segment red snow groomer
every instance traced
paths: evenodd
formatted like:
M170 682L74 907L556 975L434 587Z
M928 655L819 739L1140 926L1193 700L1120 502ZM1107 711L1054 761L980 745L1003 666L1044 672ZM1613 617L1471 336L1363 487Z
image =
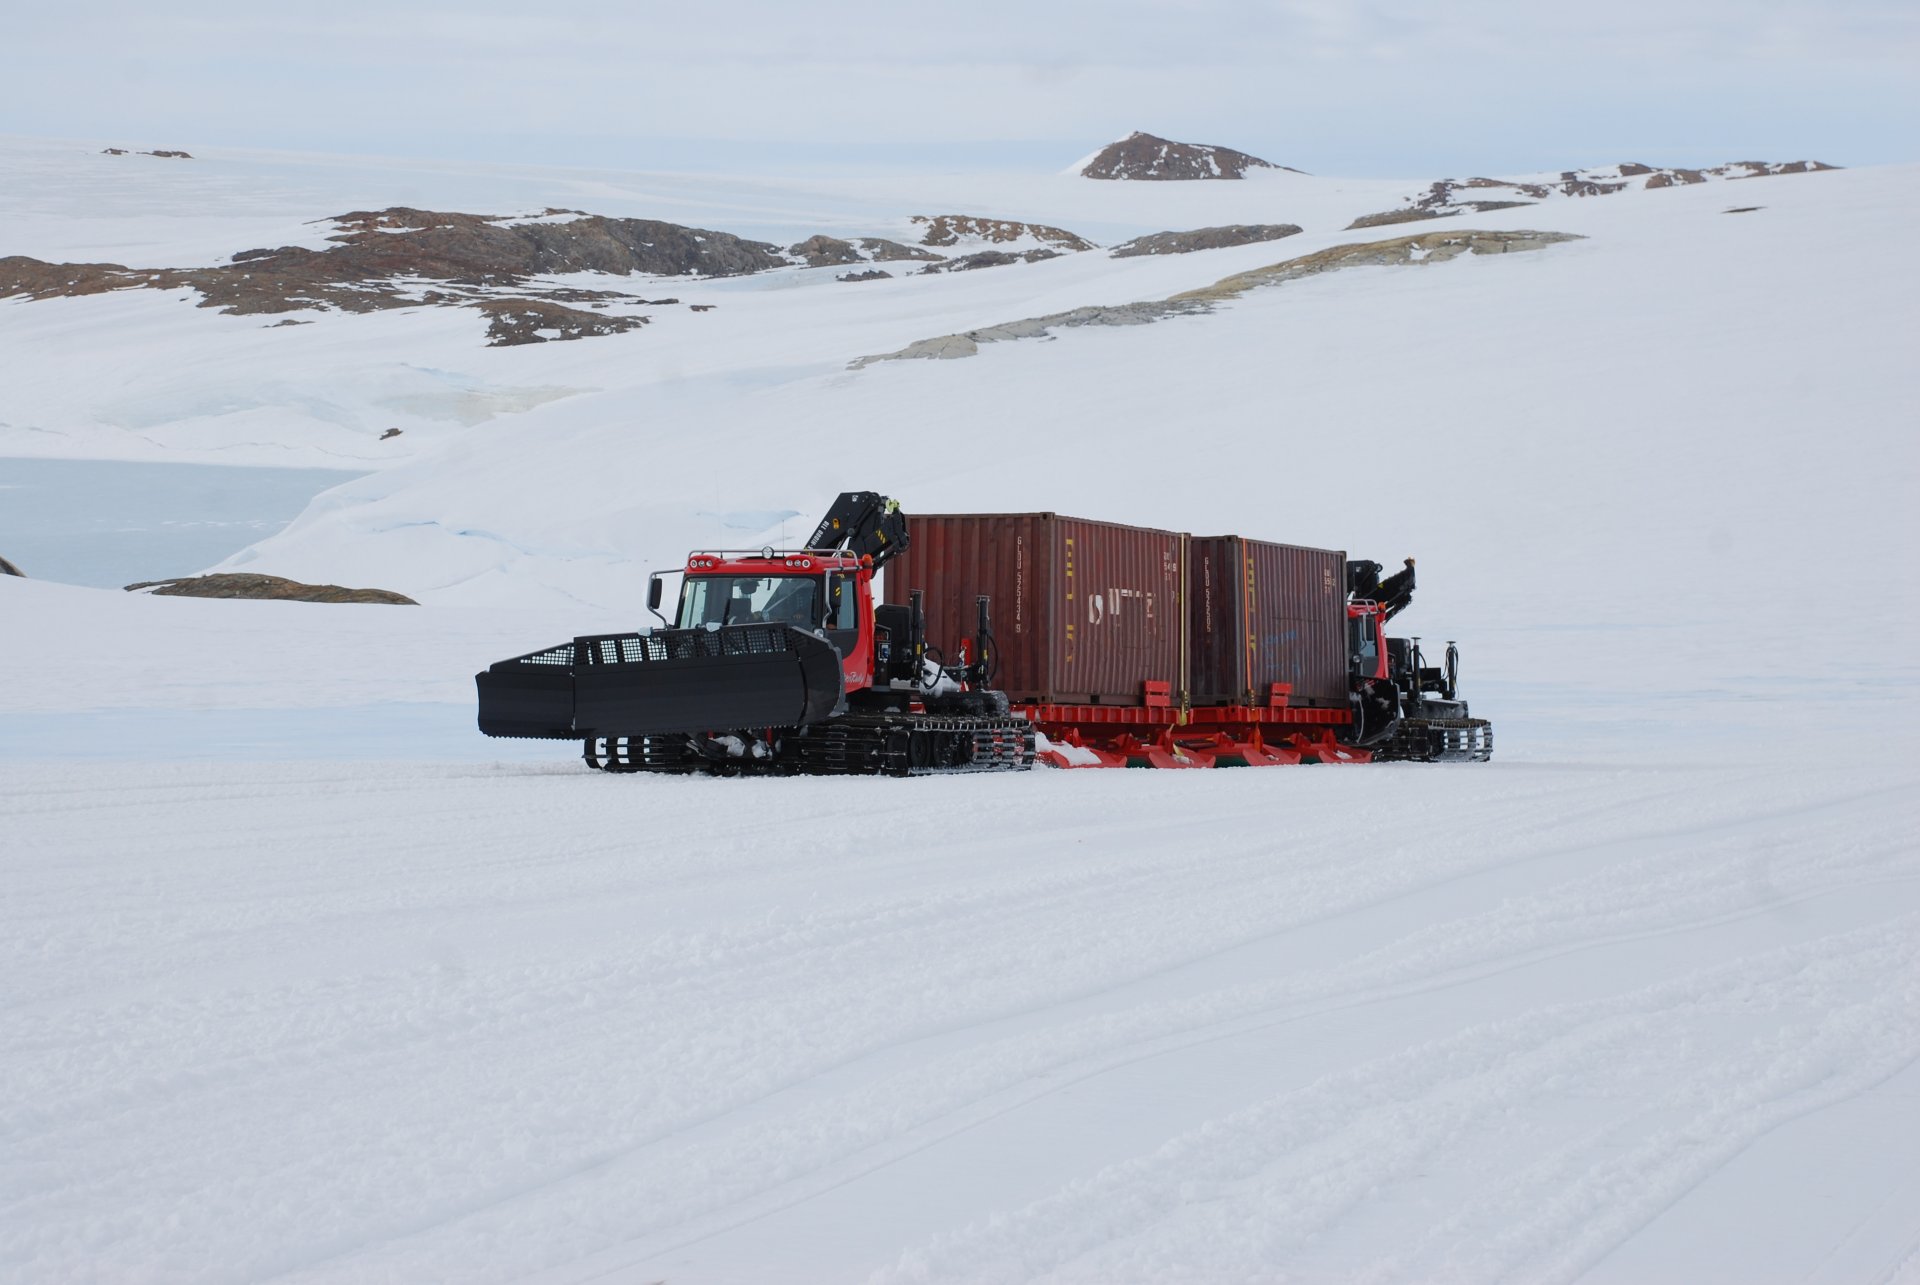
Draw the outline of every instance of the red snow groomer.
M869 491L842 494L800 551L695 551L685 565L675 620L637 633L586 637L495 664L478 676L480 729L488 735L579 740L589 765L609 771L919 774L1028 768L1038 755L1056 766L1200 767L1394 759L1483 761L1491 755L1491 729L1457 698L1458 652L1449 642L1444 668L1425 667L1417 639L1386 638L1383 625L1411 601L1413 565L1381 580L1379 563L1348 561L1338 552L1127 527L1044 514L945 515L908 522L896 503ZM649 608L658 616L664 586L659 572L649 580Z

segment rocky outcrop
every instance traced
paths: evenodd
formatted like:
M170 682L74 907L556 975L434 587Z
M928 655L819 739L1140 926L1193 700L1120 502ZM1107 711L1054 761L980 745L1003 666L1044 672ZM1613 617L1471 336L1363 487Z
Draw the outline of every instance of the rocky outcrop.
M975 355L980 342L994 342L991 338L981 338L972 333L964 334L953 334L917 341L893 353L860 358L850 364L850 369L859 369L876 361L912 359L950 359ZM1037 323L1048 319L1032 319Z
M1232 225L1191 230L1161 232L1135 238L1113 248L1109 254L1114 258L1185 253L1271 241L1298 234L1303 230L1294 224L1266 224L1262 225Z
M19 256L0 259L0 297L23 295L33 299L90 294L126 288L189 289L201 294L201 305L236 314L277 313L309 309L363 312L399 307L467 304L503 289L536 293L563 303L579 301L582 291L530 290L531 277L587 271L614 275L731 276L788 265L780 248L719 232L650 220L612 219L557 210L522 220L396 207L339 216L330 248L279 247L241 250L226 265L197 269L134 269L110 263L54 264ZM645 301L608 292L592 292L598 301Z
M510 346L615 334L647 325L650 318L642 315L596 313L572 308L548 300L524 298L503 298L479 301L471 305L489 318L488 346Z
M820 234L790 247L787 252L792 259L812 268L850 265L871 262L916 260L939 261L942 255L882 238L860 238L853 242Z
M24 256L0 257L0 298L22 296L32 299L87 295L119 289L143 287L172 288L184 284L184 274L171 270L136 270L114 263L51 263Z
M132 152L124 148L109 147L102 149L102 154L116 156L134 154L161 158L184 159L192 159L191 155L185 151L163 149Z
M0 574L25 578L25 573L16 565L4 557L0 557Z
M967 271L1025 262L1030 263L1061 257L1062 251L1042 248L1015 253L1006 251L984 250L929 265L921 269L921 275Z
M918 261L939 260L941 256L928 250L886 239L867 237L858 239L857 244L865 255L873 262Z
M1110 144L1094 156L1078 173L1083 177L1094 179L1168 181L1225 179L1242 179L1250 169L1285 169L1289 168L1225 147L1176 142L1137 131L1125 139Z
M1348 267L1375 265L1420 265L1447 261L1465 254L1521 253L1583 238L1567 233L1531 231L1493 232L1477 231L1433 232L1386 241L1339 246L1221 279L1209 286L1156 300L1113 306L1085 307L918 341L894 352L861 357L848 365L856 370L881 360L948 359L974 355L982 344L1046 336L1056 329L1101 325L1143 325L1171 317L1210 312L1216 304L1240 297L1248 291Z
M851 242L822 235L818 235L790 247L787 253L812 268L848 265L863 262L863 258Z
M1217 302L1238 297L1250 289L1275 285L1330 271L1359 266L1416 266L1449 261L1464 254L1482 255L1530 252L1552 245L1585 239L1573 233L1525 230L1497 232L1472 230L1432 232L1385 241L1336 246L1291 260L1223 278L1213 285L1171 296L1171 301Z
M271 600L329 603L364 603L418 605L414 600L395 592L376 589L348 589L340 586L306 584L275 576L253 573L217 573L196 577L138 583L126 586L128 592L147 591L157 596L174 596Z
M1704 171L1708 175L1730 179L1736 179L1828 171L1839 168L1833 165L1815 160L1803 160L1791 162L1736 161ZM1650 180L1647 186L1655 186Z
M254 275L288 273L322 282L379 280L410 276L470 284L517 284L530 276L580 272L669 276L734 276L785 265L778 247L716 231L642 219L614 219L555 209L527 221L396 207L376 212L357 211L334 220L341 230L327 239L338 244L325 252L288 248L239 254L229 272Z
M859 358L848 367L856 370L881 360L950 359L975 355L982 344L1046 337L1055 330L1094 326L1126 326L1146 324L1174 316L1208 312L1211 304L1201 301L1158 300L1119 305L1089 306L917 341L895 352Z
M937 216L916 215L911 218L911 224L925 227L919 245L938 247L956 247L970 242L985 245L1002 245L1030 241L1041 247L1064 251L1085 251L1095 248L1092 243L1066 230L1046 225L957 214Z
M1412 208L1399 210L1386 211L1359 217L1348 224L1346 230L1356 230L1450 217L1461 212L1453 209L1443 210Z
M892 278L892 273L883 269L871 269L863 271L841 274L835 280L846 282L857 282Z
M1588 197L1610 195L1634 187L1657 189L1726 180L1812 172L1837 168L1818 161L1775 163L1744 161L1703 169L1656 167L1634 162L1596 169L1564 171L1552 180L1508 180L1480 177L1434 181L1424 192L1407 197L1403 207L1359 217L1347 226L1350 230L1453 216L1468 211L1481 212L1527 205L1562 197Z

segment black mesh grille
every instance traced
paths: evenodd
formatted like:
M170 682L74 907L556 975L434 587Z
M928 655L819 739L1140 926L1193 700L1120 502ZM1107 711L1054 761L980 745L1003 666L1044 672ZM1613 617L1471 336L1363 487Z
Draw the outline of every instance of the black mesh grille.
M518 663L570 667L574 662L574 645L570 642L518 658Z
M790 652L785 625L742 625L713 630L702 629L661 631L648 635L628 634L579 639L582 663L590 665L627 665L661 661Z

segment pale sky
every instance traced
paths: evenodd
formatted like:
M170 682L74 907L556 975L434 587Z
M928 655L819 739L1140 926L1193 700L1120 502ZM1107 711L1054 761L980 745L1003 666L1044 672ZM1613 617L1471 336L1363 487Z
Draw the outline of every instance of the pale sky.
M1575 5L1501 0L1224 2L978 0L948 5L744 2L698 6L585 0L544 13L528 3L336 0L300 8L258 0L76 0L52 5L9 0L0 43L0 133L93 140L137 147L244 147L645 168L793 170L875 167L1053 170L1132 130L1234 147L1315 173L1378 176L1530 171L1626 160L1684 164L1813 158L1849 165L1920 159L1920 0L1613 0Z

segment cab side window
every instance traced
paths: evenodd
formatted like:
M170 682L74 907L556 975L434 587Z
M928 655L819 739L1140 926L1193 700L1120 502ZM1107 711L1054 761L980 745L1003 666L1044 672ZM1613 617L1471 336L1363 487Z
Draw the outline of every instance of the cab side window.
M854 577L835 573L829 577L829 598L827 614L827 628L839 630L852 630L858 628L857 611L858 597Z

